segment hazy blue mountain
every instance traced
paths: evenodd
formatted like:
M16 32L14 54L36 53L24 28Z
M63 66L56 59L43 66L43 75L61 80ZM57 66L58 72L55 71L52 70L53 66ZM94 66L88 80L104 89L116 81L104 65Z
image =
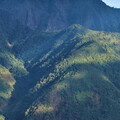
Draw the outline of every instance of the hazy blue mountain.
M118 9L111 8L104 3L100 0L75 0L44 0L16 0L3 0L3 2L1 2L0 8L6 10L15 16L19 21L25 25L29 26L30 28L34 29L38 28L39 30L46 31L51 31L60 29L68 27L69 25L76 24L80 24L84 26L85 27L95 30L116 31L120 32L120 10Z

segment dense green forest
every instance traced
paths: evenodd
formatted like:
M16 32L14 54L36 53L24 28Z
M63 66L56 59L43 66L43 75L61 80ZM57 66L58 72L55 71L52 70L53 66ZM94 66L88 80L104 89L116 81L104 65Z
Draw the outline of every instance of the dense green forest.
M0 120L20 120L119 120L120 116L120 74L120 34L118 33L103 32L93 31L85 28L79 25L75 24L61 31L51 32L32 31L24 30L28 32L25 38L25 35L22 41L17 40L13 40L9 41L0 39L0 106Z
M120 120L120 32L120 9L116 9L108 6L101 0L0 0L0 120Z

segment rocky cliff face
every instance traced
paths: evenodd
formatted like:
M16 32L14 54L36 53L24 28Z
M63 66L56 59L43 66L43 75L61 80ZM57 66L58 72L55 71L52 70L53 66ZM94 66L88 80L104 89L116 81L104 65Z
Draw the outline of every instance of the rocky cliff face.
M69 0L22 0L17 1L13 0L3 0L5 1L1 2L0 8L1 8L8 11L12 14L23 24L28 26L33 29L38 29L44 31L52 31L62 29L72 24L80 24L84 26L85 27L95 30L99 30L112 31L118 32L120 31L119 27L120 29L120 10L118 9L111 8L106 5L100 0L75 0L77 1Z

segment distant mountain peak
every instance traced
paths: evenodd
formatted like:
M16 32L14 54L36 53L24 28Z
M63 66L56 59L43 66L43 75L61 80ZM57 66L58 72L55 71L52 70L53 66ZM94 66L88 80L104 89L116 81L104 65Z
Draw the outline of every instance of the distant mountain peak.
M78 24L82 25L87 28L89 28L95 30L108 31L112 31L119 32L120 30L120 14L119 16L120 10L108 7L102 0L75 0L77 1L69 0L45 0L47 1L41 0L18 0L20 1L12 0L5 0L1 2L0 7L2 9L6 10L15 16L22 24L26 25L32 29L38 29L42 31L51 31L63 29L73 24Z

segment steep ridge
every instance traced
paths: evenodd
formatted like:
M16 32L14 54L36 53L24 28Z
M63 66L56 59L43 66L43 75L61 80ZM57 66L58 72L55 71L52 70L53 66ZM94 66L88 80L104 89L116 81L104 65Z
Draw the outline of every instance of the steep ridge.
M50 31L59 30L67 27L73 24L79 24L84 26L85 27L95 30L107 31L116 32L120 32L120 10L118 9L111 8L104 3L100 0L74 0L27 0L3 0L5 1L1 1L0 8L6 10L12 14L23 24L28 26L33 29L38 29L42 31Z
M100 0L57 0L1 0L0 3L0 120L119 120L120 116L120 69L120 48L119 50L120 42L120 33L110 33L112 32L120 32L120 10L118 9L111 8L106 5ZM101 32L104 30L110 32ZM100 32L92 30L99 30Z
M16 82L16 77L18 78L27 74L27 72L25 68L24 69L24 65L23 61L17 59L14 55L11 48L12 48L12 46L9 42L4 39L1 39L0 37L0 115L3 113L3 110L4 108L7 104L11 96L14 89L14 86ZM3 120L3 117L0 116L0 117L1 120Z
M17 21L12 15L5 11L0 9L0 120L2 120L5 118L2 116L1 115L3 112L4 107L6 106L11 96L14 89L14 86L16 82L16 77L18 78L27 74L27 72L25 68L24 69L24 64L22 60L18 60L15 55L12 49L12 48L15 44L15 43L20 41L20 40L25 38L31 31L28 27L24 26Z
M79 25L74 25L62 31L54 32L36 32L31 36L27 37L24 41L19 44L20 45L16 44L13 48L16 54L17 58L21 59L25 62L25 66L29 74L18 79L16 84L15 89L9 102L5 110L4 109L4 114L7 120L47 120L45 119L54 120L91 120L95 119L96 120L119 120L120 116L119 112L120 112L120 74L119 76L120 59L119 55L120 51L119 47L120 43L120 33L115 33L99 32L86 29Z

